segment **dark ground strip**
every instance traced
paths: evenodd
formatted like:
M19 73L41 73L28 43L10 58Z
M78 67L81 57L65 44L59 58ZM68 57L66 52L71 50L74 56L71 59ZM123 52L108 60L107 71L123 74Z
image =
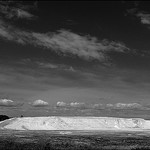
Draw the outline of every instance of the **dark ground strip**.
M131 133L127 132L113 133L101 132L93 134L92 133L88 134L89 133L83 134L78 132L71 135L64 135L56 134L55 131L14 131L2 130L4 131L0 131L0 150L104 150L108 149L111 150L115 149L124 150L145 149L150 149L150 134L146 133L144 133L138 132L140 133L133 132Z

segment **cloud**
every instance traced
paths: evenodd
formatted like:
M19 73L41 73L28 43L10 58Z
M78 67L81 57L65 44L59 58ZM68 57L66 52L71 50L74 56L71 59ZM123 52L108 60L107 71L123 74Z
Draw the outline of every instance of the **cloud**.
M117 103L115 104L106 104L105 107L107 108L120 109L130 109L139 108L139 109L143 107L141 104L137 103Z
M138 8L130 8L132 9L128 9L127 12L127 13L140 19L141 23L143 24L150 25L150 13L148 13L144 11L139 11Z
M63 70L74 72L76 72L76 70L71 66L69 67L67 67Z
M66 106L68 105L64 102L57 102L56 106L59 107Z
M71 107L81 107L85 105L84 103L72 102L70 104Z
M145 24L150 25L150 14L148 14L150 13L140 12L135 15L139 18L140 18L142 24Z
M46 102L42 100L35 100L32 104L32 106L37 107L41 107L50 105L47 103L49 102Z
M8 99L1 99L0 102L1 105L8 105L13 103L13 101Z
M0 99L0 106L9 107L16 107L24 105L21 103L14 102L13 100L7 99Z
M82 108L86 106L86 104L85 103L75 102L66 103L64 102L57 102L56 106L58 107L62 107L75 108Z
M59 65L50 63L36 62L37 65L42 68L52 69L56 69L59 68Z
M102 61L106 61L107 57L108 56L104 53L111 51L123 52L128 49L123 43L115 42L109 42L108 40L104 40L100 41L95 37L85 35L85 36L77 34L67 30L61 29L63 30L58 30L57 33L44 33L46 34L38 33L31 33L35 40L36 38L36 43L40 46L50 49L51 47L55 52L65 54L63 55L68 55L77 56L86 60L90 60L94 59Z
M131 109L138 108L139 109L144 108L144 106L138 103L119 103L113 104L109 103L107 104L93 104L93 106L91 107L98 109L96 108L105 109L103 108L108 109L106 108L113 109Z
M35 16L26 11L19 9L15 10L17 12L16 15L18 18L22 18L31 19L35 18L33 17Z
M123 103L118 103L114 105L116 108L141 108L143 106L141 104L135 103L127 103L129 104Z
M61 29L56 32L40 33L25 31L15 27L1 20L0 21L0 37L6 40L13 41L20 44L24 45L28 44L46 49L52 51L53 51L59 55L69 56L73 57L77 57L76 56L85 60L97 60L102 62L106 62L109 60L108 53L111 52L118 52L125 53L129 51L130 51L130 49L120 42L109 41L105 39L100 41L95 37L88 35L80 35L67 30Z
M31 7L27 5L23 7L23 6L20 2L20 5L15 4L15 5L12 6L9 2L3 3L2 1L0 4L0 13L4 15L6 17L4 18L11 19L34 19L35 17L34 15L30 13L26 10L24 10Z
M95 103L91 104L78 102L72 102L68 103L62 102L57 102L56 106L59 107L75 108L79 108L80 110L80 108L89 109L99 109L97 110L102 109L148 109L147 107L142 105L138 103L124 103L108 104L100 104L102 103L98 104L93 104Z
M95 104L91 105L91 108L94 109L104 109L105 107L105 105L103 104Z
M59 64L46 62L42 62L36 61L35 63L41 68L50 69L55 69L68 71L75 72L77 71L71 66L63 64Z

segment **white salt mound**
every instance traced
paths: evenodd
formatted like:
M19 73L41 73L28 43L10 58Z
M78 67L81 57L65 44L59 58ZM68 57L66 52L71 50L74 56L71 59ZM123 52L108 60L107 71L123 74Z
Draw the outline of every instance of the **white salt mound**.
M104 117L65 117L55 116L51 116L49 117L30 117L14 118L10 119L0 122L0 129L22 130L120 130L138 131L149 130L150 128L150 121L139 118L124 118Z

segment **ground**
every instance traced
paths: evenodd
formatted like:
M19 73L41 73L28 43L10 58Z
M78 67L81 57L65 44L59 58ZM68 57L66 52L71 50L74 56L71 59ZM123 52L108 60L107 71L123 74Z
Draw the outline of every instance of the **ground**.
M79 131L75 132L69 131L66 132L62 131L17 131L5 130L1 130L0 133L0 150L86 150L104 150L108 149L111 150L116 149L123 150L144 149L150 149L150 133L138 132L85 132Z

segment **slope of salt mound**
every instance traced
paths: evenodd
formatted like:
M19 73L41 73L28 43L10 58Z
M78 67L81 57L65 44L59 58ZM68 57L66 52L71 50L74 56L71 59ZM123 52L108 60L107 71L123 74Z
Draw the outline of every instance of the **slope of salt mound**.
M16 118L12 118L2 121L0 121L0 129L4 129L2 128L6 126L7 125L8 125L12 124L15 120L16 122Z
M124 118L102 117L66 117L53 116L49 117L29 117L17 118L6 120L8 122L2 121L4 122L0 122L0 129L4 129L21 130L141 130L150 129L150 121L139 118L128 118L130 119Z

